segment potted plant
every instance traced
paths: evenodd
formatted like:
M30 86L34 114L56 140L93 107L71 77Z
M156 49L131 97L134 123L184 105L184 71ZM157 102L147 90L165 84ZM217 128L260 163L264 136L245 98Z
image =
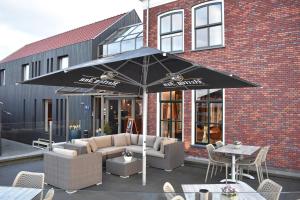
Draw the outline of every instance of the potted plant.
M133 154L131 151L125 150L125 152L124 150L122 154L124 157L125 162L130 162L132 160Z
M69 139L70 141L74 139L78 139L82 136L81 135L80 125L75 123L71 123L69 126Z
M239 149L241 147L242 143L241 141L238 141L235 137L234 141L233 145L234 143L234 148L237 149Z
M226 186L222 188L222 192L223 198L221 199L226 199L233 200L238 199L237 193L236 189L229 185L226 185Z
M104 128L104 134L109 135L111 135L112 131L111 127L110 127L109 123L105 123Z

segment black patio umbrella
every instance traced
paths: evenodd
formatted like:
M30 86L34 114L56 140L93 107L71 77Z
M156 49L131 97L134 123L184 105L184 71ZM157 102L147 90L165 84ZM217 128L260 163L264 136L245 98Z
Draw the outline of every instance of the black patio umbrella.
M173 54L165 53L157 49L145 47L140 49L88 62L41 76L22 82L22 84L34 84L52 86L57 86L74 87L96 89L114 91L143 95L143 184L146 185L146 143L145 143L147 132L147 93L152 93L176 90L205 89L222 88L258 87L258 85L242 79L232 74L222 72L193 63Z

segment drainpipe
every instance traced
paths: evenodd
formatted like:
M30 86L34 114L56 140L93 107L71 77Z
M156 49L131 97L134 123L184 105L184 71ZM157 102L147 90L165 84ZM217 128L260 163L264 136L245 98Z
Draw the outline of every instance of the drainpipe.
M150 0L147 0L147 22L146 20L147 25L145 26L147 26L146 39L146 47L149 47L149 14Z

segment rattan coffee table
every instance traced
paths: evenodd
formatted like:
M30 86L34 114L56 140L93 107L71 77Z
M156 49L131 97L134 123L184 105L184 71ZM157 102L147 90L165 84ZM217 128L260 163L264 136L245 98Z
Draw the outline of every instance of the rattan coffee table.
M141 173L142 171L142 160L137 158L134 158L133 156L132 160L127 162L125 161L123 156L120 156L122 157L118 157L109 159L106 160L106 173L109 174L113 174L118 175L122 178L129 178L129 176L130 176L137 173Z

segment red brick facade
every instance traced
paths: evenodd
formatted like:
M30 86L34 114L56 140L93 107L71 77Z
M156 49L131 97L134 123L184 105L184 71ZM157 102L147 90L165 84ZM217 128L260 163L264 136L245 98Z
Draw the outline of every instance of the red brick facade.
M177 0L177 1L159 6L150 9L150 19L149 46L157 48L157 15L177 9L184 9L184 53L179 55L200 64L221 70L231 72L247 80L260 84L262 88L225 89L225 142L230 144L235 136L245 144L264 146L270 144L271 148L268 157L268 165L278 168L300 170L300 52L300 23L300 1L273 0L249 1L224 0L225 26L225 48L197 51L191 51L192 45L191 41L192 31L191 19L192 7L206 1L200 0ZM185 91L184 120L184 138L186 152L191 155L202 157L206 157L206 149L191 147L191 91ZM156 134L156 94L150 94L149 99L149 134Z

